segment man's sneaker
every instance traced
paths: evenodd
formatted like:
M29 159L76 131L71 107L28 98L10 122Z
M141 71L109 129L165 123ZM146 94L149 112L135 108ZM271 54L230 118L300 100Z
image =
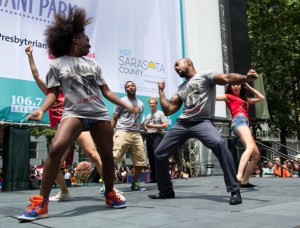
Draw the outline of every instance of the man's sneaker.
M111 207L114 208L126 208L126 198L121 194L117 192L116 193L114 189L112 192L108 193L105 192L106 204Z
M48 217L48 199L44 199L43 196L34 196L29 199L31 202L30 206L29 204L26 212L19 216L18 215L18 220L21 221L32 221L37 219L44 218Z
M146 191L146 189L142 187L141 187L139 182L132 182L131 189L131 190L138 191Z
M64 193L60 191L54 196L49 198L49 201L53 202L64 201L69 200L71 199L71 195L70 192L66 193Z

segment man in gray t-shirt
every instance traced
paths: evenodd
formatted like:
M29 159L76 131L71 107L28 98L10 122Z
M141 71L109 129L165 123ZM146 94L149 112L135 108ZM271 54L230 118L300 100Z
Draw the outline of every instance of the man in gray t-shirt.
M148 101L151 111L146 117L143 122L142 125L146 133L147 133L146 138L146 147L149 159L149 162L151 170L149 183L156 183L156 168L154 154L155 149L157 148L163 137L163 133L164 129L168 127L168 122L166 117L163 112L157 109L157 105L158 101L155 97L150 97Z
M145 189L141 187L139 181L139 177L143 169L146 165L146 158L143 141L142 137L140 133L140 121L141 115L144 110L144 105L141 101L136 98L136 87L135 83L131 81L127 81L125 84L125 91L127 94L127 96L120 99L129 106L138 107L140 111L136 114L132 114L125 109L120 106L115 106L111 123L112 127L115 128L115 131L113 139L114 144L113 151L114 159L116 164L120 164L124 156L125 152L129 151L135 170L133 181L131 184L131 189L137 191L144 191Z
M242 203L242 199L239 191L240 186L236 176L235 167L231 153L223 141L217 129L213 126L212 119L214 115L215 109L214 110L216 95L216 84L223 85L230 83L244 83L257 79L257 74L254 70L250 70L247 75L241 75L232 73L228 74L220 74L212 71L202 72L197 72L194 67L192 61L187 58L176 60L174 68L179 76L187 80L179 86L178 91L168 102L164 93L165 84L162 80L158 85L161 106L166 116L168 116L178 111L184 103L183 113L179 117L175 125L166 134L155 151L155 156L157 176L156 175L159 193L148 196L153 199L174 198L175 195L169 173L169 159L178 148L184 144L190 138L197 138L207 147L212 150L218 159L223 170L225 183L228 191L232 193L229 203L233 205Z

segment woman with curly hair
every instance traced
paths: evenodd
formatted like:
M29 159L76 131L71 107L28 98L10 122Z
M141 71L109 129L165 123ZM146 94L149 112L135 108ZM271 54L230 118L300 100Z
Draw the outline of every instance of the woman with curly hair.
M89 131L85 131L80 134L76 141L80 147L85 153L88 157L95 165L100 176L102 176L102 164L100 156L95 146L92 138ZM48 110L49 119L51 127L57 127L61 119L63 113L64 101L64 95L60 89L59 97L55 104ZM33 49L32 45L28 45L25 50L25 52L28 56L29 62L33 77L41 90L46 96L49 90L46 84L42 79L39 74L39 72L36 66L33 55ZM59 187L60 191L55 195L49 198L49 201L56 201L54 202L69 200L71 199L71 194L68 189L65 179L62 172L58 172L58 175L55 181ZM63 165L70 153L70 148L68 148L62 157L61 162L61 168ZM103 189L103 184L100 188Z
M266 98L259 92L250 86L250 85L246 83L244 84L230 84L228 85L224 95L220 95L216 96L216 101L225 101L227 106L229 109L233 118L231 127L234 134L238 136L245 147L245 151L241 157L238 169L237 178L241 184L241 188L257 188L257 186L249 183L249 178L253 172L256 164L257 164L260 158L260 154L256 144L252 136L251 131L249 127L249 116L248 114L249 104L254 104L261 101ZM255 96L252 98L246 98L246 92L247 90Z
M42 218L48 217L48 201L51 189L58 172L61 158L66 150L78 137L82 131L90 131L92 137L99 151L102 162L103 179L105 183L106 191L105 196L107 205L116 208L122 208L126 207L126 199L120 194L113 190L114 180L114 163L112 151L113 143L113 132L108 111L100 95L101 94L110 101L127 109L133 113L137 113L139 109L130 107L121 101L110 89L104 79L100 68L98 64L84 57L89 53L90 46L88 37L85 33L85 27L91 23L91 19L86 17L86 10L79 8L75 8L70 10L67 16L58 14L54 15L54 24L50 25L45 32L46 40L50 53L56 58L50 65L46 80L47 86L50 90L42 106L27 117L30 120L41 120L43 113L54 104L59 94L59 88L61 87L65 96L64 105L64 112L60 123L49 150L49 153L44 165L44 174L39 196L34 196L30 198L31 204L24 213L17 218L21 221L30 221Z

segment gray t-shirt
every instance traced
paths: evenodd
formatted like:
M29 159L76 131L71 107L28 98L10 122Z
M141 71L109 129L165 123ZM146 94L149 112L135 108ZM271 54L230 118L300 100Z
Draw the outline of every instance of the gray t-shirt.
M167 120L167 119L163 112L159 110L156 110L156 112L148 114L144 120L143 123L145 125L151 123L155 125L162 124L168 121ZM163 133L163 129L149 128L147 129L147 133Z
M184 104L183 113L179 116L178 120L191 121L196 121L200 119L209 118L213 118L215 111L216 87L212 77L218 72L210 71L206 71L204 72L200 72L198 73L190 79L186 81L180 85L176 94L175 94Z
M143 113L144 109L144 104L139 100L138 99L132 100L126 96L120 99L122 100L122 101L129 105L133 107L139 107L140 111L140 112L136 114L132 114L126 109L120 106L116 105L114 109L114 113L116 113L119 115L115 128L116 130L129 131L139 131L140 129L140 123L141 113Z
M110 120L108 111L100 95L100 90L99 86L106 84L99 65L93 61L82 57L77 57L63 56L56 59L50 64L50 68L47 77L47 87L50 88L58 86L61 86L63 92L65 97L64 104L64 112L62 118L63 119L70 116L81 118L87 118L101 120Z

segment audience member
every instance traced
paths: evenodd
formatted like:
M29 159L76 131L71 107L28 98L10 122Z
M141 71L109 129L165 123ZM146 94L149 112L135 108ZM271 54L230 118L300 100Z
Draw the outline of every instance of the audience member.
M263 175L269 175L270 177L274 175L274 166L273 162L269 160L267 163L267 166L263 168Z
M274 171L275 177L290 177L290 174L288 170L287 170L283 167L281 167L281 164L280 157L275 157L275 164Z

